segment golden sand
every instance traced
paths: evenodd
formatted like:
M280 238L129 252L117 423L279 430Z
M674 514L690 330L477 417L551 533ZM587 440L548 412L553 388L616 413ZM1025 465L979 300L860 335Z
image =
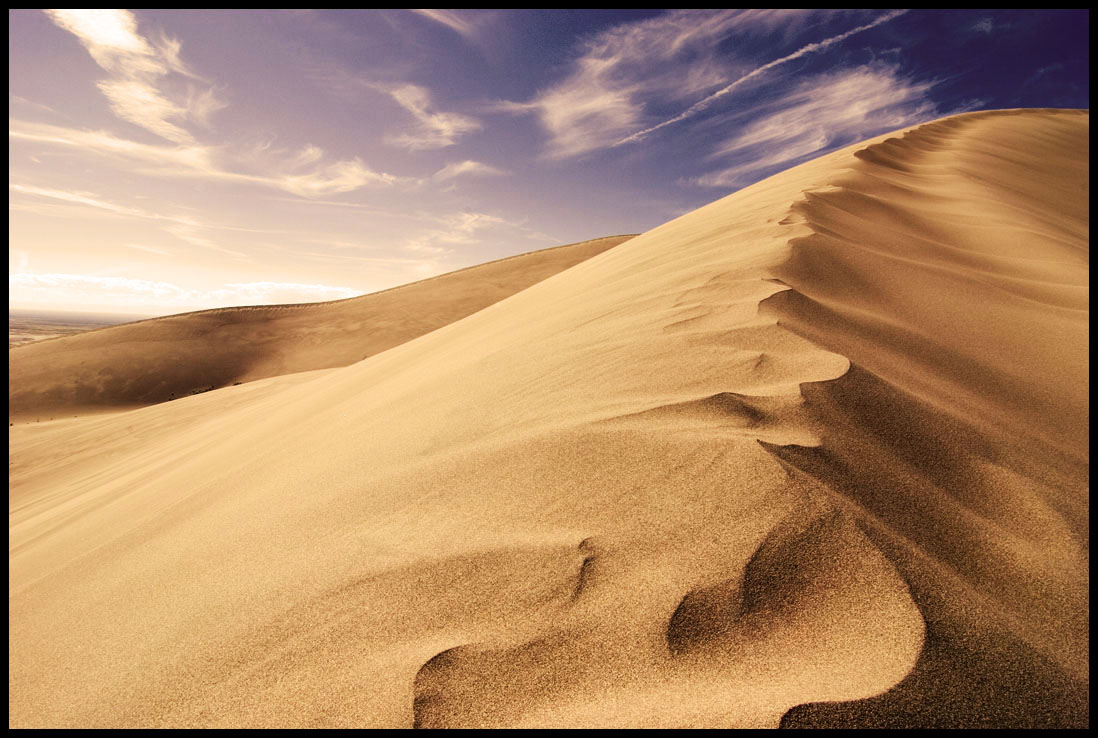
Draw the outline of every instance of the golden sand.
M341 368L284 365L255 381L138 409L11 427L9 690L12 727L1085 727L1088 723L1088 366L1089 116L1084 110L971 113L873 139L784 172L601 253L470 315ZM321 344L327 320L319 310L311 327ZM156 361L175 344L145 346ZM81 336L41 343L61 351Z

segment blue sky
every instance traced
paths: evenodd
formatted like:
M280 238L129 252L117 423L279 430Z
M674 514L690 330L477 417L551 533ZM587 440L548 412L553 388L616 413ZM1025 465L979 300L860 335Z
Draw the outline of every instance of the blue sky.
M605 235L644 231L772 174L841 146L911 124L969 110L1023 107L1089 107L1089 15L1087 11L859 11L713 10L691 11L61 11L9 10L9 268L10 306L162 314L207 307L332 299L370 292L504 256Z

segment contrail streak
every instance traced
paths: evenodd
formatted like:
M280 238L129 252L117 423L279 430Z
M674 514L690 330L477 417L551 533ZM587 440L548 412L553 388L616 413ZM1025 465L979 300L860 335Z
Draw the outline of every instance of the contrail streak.
M784 57L777 59L755 69L723 88L696 103L680 114L654 126L634 133L614 143L614 147L640 140L652 132L685 119L708 107L719 98L728 94L745 82L781 64L829 47L863 31L873 28L908 12L907 10L899 10L890 12L870 23L850 30L819 42L809 44Z

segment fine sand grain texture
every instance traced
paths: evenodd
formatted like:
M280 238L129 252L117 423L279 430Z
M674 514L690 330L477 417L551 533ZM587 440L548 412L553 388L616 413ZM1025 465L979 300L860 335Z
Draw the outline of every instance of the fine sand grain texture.
M473 314L348 366L276 376L139 409L11 427L9 724L15 727L1084 727L1088 726L1088 117L1087 111L1025 110L965 114L874 139L786 171L610 249Z
M488 263L376 293L331 302L215 309L156 318L25 346L9 353L9 415L11 420L64 417L165 402L227 386L290 373L347 366L460 319L633 237L613 236L537 251Z

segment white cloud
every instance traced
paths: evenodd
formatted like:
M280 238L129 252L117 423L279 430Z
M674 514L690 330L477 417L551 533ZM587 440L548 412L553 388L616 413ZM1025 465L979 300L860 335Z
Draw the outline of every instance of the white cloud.
M444 217L442 227L429 230L405 243L404 249L415 252L434 254L446 254L452 252L451 246L475 244L478 240L474 235L477 231L508 223L504 219L482 213L466 212Z
M502 170L480 162L469 160L464 161L448 164L434 174L431 178L436 181L443 181L464 175L478 175L476 176L503 175L507 173Z
M63 10L44 10L56 24L77 36L100 65L108 69L126 62L126 57L131 56L141 59L153 57L153 50L137 33L137 24L133 14L124 10Z
M117 137L107 132L72 129L53 125L9 120L9 138L63 146L101 155L115 156L170 168L200 169L215 169L211 148L197 145L185 146L166 146L141 143Z
M49 216L69 218L81 217L88 211L97 214L108 214L112 217L133 218L157 222L164 232L188 244L224 253L237 258L248 258L247 254L226 247L208 236L209 231L254 231L250 229L203 222L190 216L162 214L109 202L92 193L68 191L9 183L9 191L18 196L27 197L37 200L45 199L68 203L67 207L52 208L16 203L10 207L14 210L23 210ZM165 253L149 247L131 244L123 244L134 248Z
M127 10L61 10L45 10L48 17L58 26L74 34L87 49L98 65L111 74L110 78L98 83L98 87L110 102L112 111L120 118L143 128L167 140L182 144L194 143L193 135L175 121L193 120L205 125L213 112L225 106L210 89L198 93L191 86L182 100L172 100L161 86L163 77L173 72L195 79L199 79L180 61L180 41L164 38L152 45L138 33L136 17Z
M741 76L737 79L692 105L683 112L654 126L635 132L615 143L617 145L638 141L655 131L689 118L711 106L715 101L729 94L742 85L776 67L799 58L828 48L856 34L873 28L906 13L906 10L897 10L886 14L868 23L818 42L811 43L790 54L762 65Z
M498 216L475 212L461 212L435 218L436 226L405 242L404 249L412 252L437 255L452 254L456 246L470 246L483 243L487 238L485 231L496 230L498 234L507 234L508 240L513 240L517 237L528 241L543 242L559 242L553 237L527 227L524 222L514 222Z
M801 82L761 111L762 115L718 147L713 156L734 159L734 165L696 179L697 184L722 187L741 186L760 172L789 166L811 155L937 116L938 112L925 95L933 83L919 83L899 77L895 68L883 66L864 66L810 78Z
M644 125L650 107L664 108L691 98L727 80L730 61L720 47L734 34L748 35L798 26L816 11L760 10L693 10L672 12L642 21L618 25L587 40L566 77L526 102L502 102L495 109L518 114L535 114L550 137L547 153L552 158L572 157L612 145Z
M358 158L323 163L324 151L310 144L291 156L272 151L259 159L238 148L200 145L182 124L190 121L206 127L212 114L226 105L211 88L200 88L191 83L169 95L161 84L171 73L202 81L181 59L181 41L163 37L151 41L139 34L136 17L127 10L46 10L46 14L58 26L74 34L111 78L97 83L118 117L143 128L175 145L144 144L101 131L75 130L51 125L9 121L9 134L12 139L70 147L82 153L98 154L139 165L138 173L169 177L192 177L250 184L278 189L301 197L315 198L352 191L370 185L392 185L398 178L374 171ZM459 115L432 112L425 93L417 96L415 87L390 93L419 117L420 128L409 135L408 146L441 146L469 128L469 122Z
M251 181L274 187L308 198L312 198L353 191L370 184L391 184L397 180L391 175L381 174L369 169L358 157L351 160L339 161L318 169L312 173L299 175L284 174L275 176L246 177ZM232 175L238 177L245 175Z
M476 37L478 25L466 14L461 14L452 10L426 9L409 9L413 12L448 27L465 37Z
M213 89L199 90L192 87L188 92L185 106L191 118L204 127L209 127L212 114L226 107L227 103L217 97Z
M570 158L603 148L638 141L657 130L692 117L748 81L781 64L830 47L855 34L888 21L905 11L896 11L828 39L800 47L796 52L758 66L737 57L732 42L747 42L762 34L797 34L811 21L826 16L858 11L760 9L756 10L677 10L648 20L623 24L597 34L586 43L567 76L527 102L502 102L495 106L498 111L535 115L550 137L547 153L552 158ZM690 102L685 111L666 119L666 111ZM653 117L661 112L665 119L654 123Z
M311 144L307 144L295 155L287 162L287 168L291 170L297 169L317 162L323 158L324 154L323 149Z
M164 227L164 230L179 240L191 245L223 253L238 259L249 259L248 254L226 247L203 233L205 226L185 223L174 223Z
M991 18L983 18L974 24L971 28L972 31L988 34L992 33L994 28L994 24Z
M442 148L455 144L458 138L466 134L480 129L481 125L476 119L457 113L439 111L435 110L428 91L422 87L410 84L389 87L375 86L380 90L384 91L415 118L416 124L402 133L387 137L386 141L391 144L412 150Z
M102 82L97 86L111 102L113 111L121 118L146 129L165 139L179 143L190 143L195 140L190 133L175 124L168 122L169 118L182 118L187 112L182 106L172 103L151 85L135 80L125 79Z
M99 199L92 193L80 192L72 192L11 183L8 190L18 194L67 202L107 211L121 215L136 217L149 217L140 210L119 205Z
M378 82L331 62L321 61L309 64L304 70L306 75L330 92L347 99L356 99L364 90L385 94L412 116L413 121L398 133L391 133L384 138L386 143L413 151L442 148L453 145L463 136L482 129L480 121L466 114L438 110L428 89L412 83L398 83L394 84Z
M11 96L11 103L14 105L25 106L36 110L51 113L56 113L56 111L50 106L27 99L20 96Z
M187 289L169 282L102 276L55 273L42 274L18 273L9 275L9 299L12 304L101 306L106 307L150 307L158 310L173 309L179 310L252 305L265 305L335 300L361 295L362 291L353 288L327 285L274 282L227 283L216 289L203 290Z
M91 209L96 212L104 211L118 217L135 218L161 222L165 232L186 243L244 259L248 258L247 254L226 247L204 234L207 230L247 230L203 223L189 216L164 215L105 201L92 193L74 192L15 184L9 184L9 191L25 196L55 200ZM15 207L46 215L65 217L75 217L72 212L65 210L51 210L31 207L27 208ZM158 253L166 253L146 246L123 244L130 247Z
M399 180L393 175L374 171L357 158L337 161L326 165L317 164L324 151L310 145L289 159L280 158L279 152L273 152L258 165L265 171L258 174L235 171L230 167L229 156L223 149L198 145L172 146L146 144L123 139L101 131L84 131L43 124L9 121L9 138L68 147L87 153L108 156L140 164L139 173L175 178L192 177L252 184L278 189L306 198L314 198L351 191L370 185L391 185ZM313 166L313 171L301 172L303 166Z

